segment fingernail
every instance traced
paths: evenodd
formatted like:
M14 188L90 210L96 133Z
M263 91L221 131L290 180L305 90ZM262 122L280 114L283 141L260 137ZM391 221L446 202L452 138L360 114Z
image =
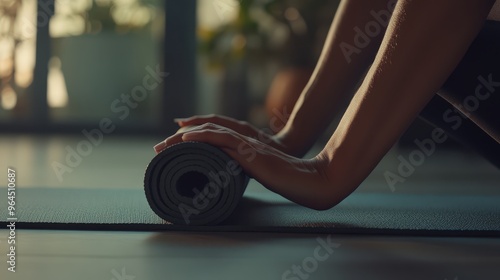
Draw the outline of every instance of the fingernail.
M174 120L173 121L177 123L182 122L183 122L187 119L185 118L174 118Z
M166 141L163 141L154 146L154 149L156 153L158 153L162 151L166 146Z

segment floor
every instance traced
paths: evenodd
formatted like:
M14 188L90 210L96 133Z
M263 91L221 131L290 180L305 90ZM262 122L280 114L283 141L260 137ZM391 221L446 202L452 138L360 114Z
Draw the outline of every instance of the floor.
M41 230L16 230L16 273L11 273L7 268L9 229L0 229L0 279L101 279L105 280L178 279L439 279L500 279L500 238L424 238L420 237L317 235L265 233L230 233L138 232L61 231ZM0 137L1 168L11 167L16 170L18 187L89 188L141 188L145 166L154 155L152 146L161 139L107 136L100 143L87 145L85 137L37 137L15 135ZM388 172L396 173L403 157L407 159L413 150L392 149L357 191L362 192L397 192L414 193L423 192L446 193L453 192L500 195L500 172L487 162L469 153L453 153L437 147L435 152L425 157L403 181L393 185L388 184L385 177ZM267 191L255 181L250 187L259 191ZM65 165L64 172L54 167ZM0 180L6 182L3 171Z
M13 273L6 271L5 265L6 257L3 252L0 258L2 264L2 279L104 279L128 280L155 279L373 279L420 279L499 279L500 249L500 239L424 238L410 238L363 236L330 236L330 242L334 243L328 252L316 239L320 238L327 242L328 236L286 234L204 233L193 233L95 232L51 231L19 231L18 236L19 243L17 272ZM321 248L319 258L315 257L316 248ZM0 235L5 236L7 230L1 230Z

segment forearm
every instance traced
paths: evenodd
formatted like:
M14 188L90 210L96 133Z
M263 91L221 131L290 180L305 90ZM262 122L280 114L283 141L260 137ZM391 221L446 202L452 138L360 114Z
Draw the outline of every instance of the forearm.
M372 65L344 115L338 127L321 153L313 159L299 159L272 147L252 137L243 135L229 128L211 123L206 123L185 134L180 134L173 137L182 137L182 141L197 141L209 143L220 148L240 163L245 172L271 190L294 202L315 209L328 209L349 195L366 177L444 82L456 66L481 27L494 0L443 0L439 1L421 0L400 0ZM297 139L289 138L292 143L295 139L301 143L308 142L300 135L307 132L317 133L319 119L333 106L334 97L326 94L321 101L318 96L308 97L321 92L313 90L305 94L294 113L295 119L292 123L302 130L299 134L293 129L290 135L296 135ZM330 73L333 80L337 74L345 75L340 72ZM302 125L302 118L313 120ZM306 113L316 115L308 119Z
M368 175L432 97L436 93L459 62L481 27L494 0L472 0L462 1L446 0L440 1L400 0L397 6L381 47L363 83L354 97L335 132L325 148L316 158L327 166L324 173L333 187L332 197L342 199L355 189Z
M286 126L276 137L283 142L286 152L298 156L302 156L329 124L335 115L338 104L347 96L353 93L356 85L360 80L368 67L372 62L378 49L395 2L395 0L376 0L372 1L352 0L347 0L341 2L326 39L323 51L312 76L297 102ZM368 32L364 28L372 21Z

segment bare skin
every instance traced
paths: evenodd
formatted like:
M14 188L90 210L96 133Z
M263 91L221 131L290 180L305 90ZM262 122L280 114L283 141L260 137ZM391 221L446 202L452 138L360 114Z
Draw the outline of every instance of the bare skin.
M361 28L371 16L368 11L385 9L387 1L369 1L349 0L342 3L330 30L322 55L308 85L303 91L285 128L277 135L265 134L247 123L220 116L198 116L177 120L181 127L195 126L179 132L156 146L155 150L159 152L167 146L183 141L196 141L205 142L219 147L240 163L245 171L267 188L298 204L318 210L328 209L336 205L357 188L439 89L454 69L479 31L493 4L493 0L436 1L424 0L399 0L385 32L375 39L348 63L340 50L340 42L351 42L354 36L353 27L358 24ZM335 105L351 91L373 59L372 64L343 116L339 125L322 151L312 159L297 158L306 152L329 123L335 112Z

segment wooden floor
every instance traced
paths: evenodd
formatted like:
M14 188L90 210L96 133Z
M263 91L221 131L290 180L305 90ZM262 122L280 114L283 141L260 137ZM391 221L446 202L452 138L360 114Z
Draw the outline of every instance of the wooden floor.
M264 233L110 232L80 231L16 230L16 273L7 271L8 229L1 229L0 235L0 279L55 280L59 279L126 280L161 279L382 279L417 279L456 280L500 279L500 239L486 238L421 238L386 236L341 236ZM1 168L14 167L18 173L18 188L44 186L59 188L141 188L144 168L154 155L152 146L161 139L143 138L125 139L117 137L107 137L66 174L59 180L51 165L55 162L65 163L68 149L73 149L82 141L81 137L61 138L49 137L12 136L0 138ZM397 170L399 155L407 156L410 151L400 151L394 148L357 191L400 192L425 192L500 193L500 172L483 160L470 154L458 154L439 150L425 160L405 182L391 189L385 183L384 172Z
M426 238L410 238L363 236L331 236L329 250L322 248L318 238L328 243L328 236L285 234L214 233L150 232L96 232L27 230L17 232L18 248L16 273L7 271L4 239L2 239L0 260L2 264L1 279L35 279L39 280L70 279L74 280L101 279L131 280L152 279L349 279L461 279L499 279L500 239ZM5 237L8 231L0 230L0 236Z

